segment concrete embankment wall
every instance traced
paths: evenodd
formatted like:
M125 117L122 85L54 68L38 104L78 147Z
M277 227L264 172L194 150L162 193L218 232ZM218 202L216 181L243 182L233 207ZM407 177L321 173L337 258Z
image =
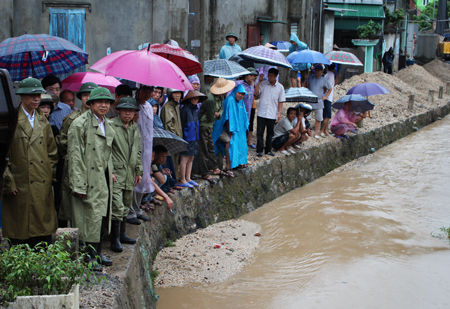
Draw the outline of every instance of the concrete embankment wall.
M283 159L276 158L238 172L237 179L224 178L213 186L203 182L200 187L194 190L183 190L173 198L175 204L176 214L172 214L164 207L157 207L152 216L152 221L148 224L142 224L139 229L139 239L127 269L126 283L117 299L118 308L155 308L156 304L154 290L151 277L151 263L156 252L162 247L166 240L179 238L191 232L217 222L239 217L265 204L290 191L315 180L334 169L355 159L369 154L371 148L379 149L402 138L450 113L450 102L445 105L408 119L353 136L345 141L337 139L299 152Z

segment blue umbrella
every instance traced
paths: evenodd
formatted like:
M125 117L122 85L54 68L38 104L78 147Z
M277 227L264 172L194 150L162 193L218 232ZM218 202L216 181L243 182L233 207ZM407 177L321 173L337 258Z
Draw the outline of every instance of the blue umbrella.
M319 52L308 49L294 52L287 56L287 60L292 64L303 63L305 63L326 64L327 65L331 64L331 61L323 54Z
M229 60L223 59L217 59L215 60L205 61L204 69L203 71L204 75L206 75L231 79L240 76L251 73L242 66L235 62Z
M285 94L286 102L302 102L317 103L318 101L318 97L311 91L307 88L304 87L296 88L293 87L285 91Z
M366 97L374 95L385 94L390 93L390 91L383 86L379 84L375 83L361 83L351 88L347 93L348 94L359 94Z
M278 48L276 49L281 52L289 52L289 48L291 44L292 43L285 41L273 41L269 43L273 45Z
M361 113L366 111L373 110L373 109L375 105L362 96L358 94L353 94L349 95L346 95L341 98L333 104L332 105L333 108L338 109L343 109L345 103L350 102L352 103L351 111L355 111Z

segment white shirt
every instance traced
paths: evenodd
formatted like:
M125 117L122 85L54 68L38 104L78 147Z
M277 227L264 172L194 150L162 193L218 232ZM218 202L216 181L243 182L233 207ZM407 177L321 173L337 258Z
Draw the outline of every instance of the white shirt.
M334 92L335 81L335 77L334 72L330 72L330 71L325 75L325 79L327 79L332 87L331 87L332 89L327 99L328 101L333 102Z
M22 104L22 108L30 123L30 124L34 130L35 114L35 110L33 110L33 114L31 116L24 108Z
M260 82L259 90L260 98L258 111L257 116L259 117L276 120L278 115L278 102L286 102L285 95L285 91L283 86L278 81L272 86L268 80Z
M102 121L100 121L99 117L98 117L94 114L93 114L94 116L97 120L100 128L103 134L105 135L105 119L106 118L102 117Z

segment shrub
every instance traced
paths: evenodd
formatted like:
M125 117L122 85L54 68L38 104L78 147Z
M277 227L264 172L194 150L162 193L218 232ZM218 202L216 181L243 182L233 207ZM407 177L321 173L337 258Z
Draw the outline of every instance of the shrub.
M359 26L357 29L358 34L359 38L364 39L366 39L370 37L375 35L382 30L382 26L381 25L376 23L372 20L368 20L370 21L366 24Z
M92 270L91 266L87 267L83 262L84 254L75 259L65 249L70 246L70 241L63 241L61 240L49 245L45 243L39 244L35 249L30 248L28 244L13 246L8 250L3 250L0 262L0 292L1 302L13 302L18 296L47 295L67 294L74 284L83 284L90 285L96 282L100 282L104 278L97 278Z

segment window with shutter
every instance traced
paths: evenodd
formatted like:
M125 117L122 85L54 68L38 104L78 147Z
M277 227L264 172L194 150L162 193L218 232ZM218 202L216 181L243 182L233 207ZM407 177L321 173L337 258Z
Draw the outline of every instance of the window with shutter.
M86 50L85 41L85 9L60 9L50 8L49 11L50 17L50 21L49 34L55 36L63 38L73 43L77 46L83 50ZM85 66L83 66L69 73L65 74L59 77L62 79L76 72L85 72Z
M298 21L295 21L291 22L291 34L295 34L298 35Z

